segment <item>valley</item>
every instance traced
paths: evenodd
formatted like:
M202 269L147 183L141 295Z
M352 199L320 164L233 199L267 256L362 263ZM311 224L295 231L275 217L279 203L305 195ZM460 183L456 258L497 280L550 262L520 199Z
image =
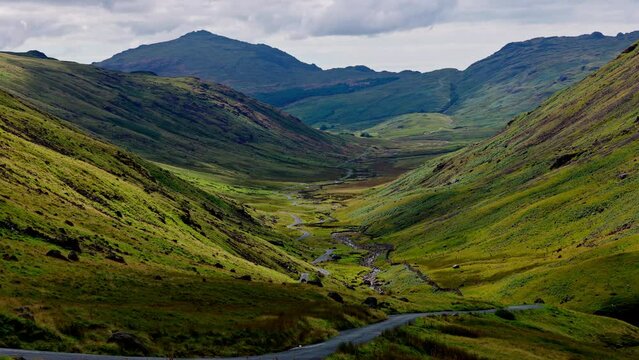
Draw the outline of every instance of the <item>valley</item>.
M35 359L127 358L384 359L629 359L639 357L639 97L639 33L540 38L511 44L464 70L446 69L429 72L377 72L362 66L323 70L269 46L248 44L199 30L169 42L142 46L91 66L53 59L38 51L0 53L0 354ZM192 57L190 51L217 55Z

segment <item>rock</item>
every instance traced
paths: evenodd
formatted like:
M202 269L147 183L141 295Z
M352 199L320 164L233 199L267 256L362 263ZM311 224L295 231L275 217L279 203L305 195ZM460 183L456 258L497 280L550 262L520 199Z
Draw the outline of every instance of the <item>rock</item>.
M622 173L618 175L618 178L621 180L625 179L629 176L628 175L627 173Z
M18 259L15 255L5 254L4 254L2 258L6 261L12 261L17 262L18 260Z
M542 298L538 298L536 299L535 299L534 303L537 304L545 304L544 300Z
M331 292L328 293L327 296L332 299L339 303L344 303L344 301L341 295L336 292L331 291Z
M28 306L22 306L15 309L14 309L18 314L19 312L18 317L34 322L35 320L34 316L31 310Z
M48 251L46 254L46 256L62 260L66 261L70 261L58 250L53 249L53 250Z
M148 353L148 349L146 347L139 338L132 334L124 332L119 331L112 334L107 341L107 343L114 343L127 352L142 353L145 355Z
M302 273L300 276L300 280L299 278L300 283L307 283L309 279L309 274L307 273Z
M455 264L451 267L454 269L459 269L460 267L460 265L459 264Z
M67 257L68 257L69 260L76 262L80 260L79 257L79 255L74 251L70 251Z
M114 261L119 263L126 264L125 259L121 256L114 253L109 253L108 255L107 253L106 259Z
M252 279L250 275L243 275L244 276L240 276L238 279L246 281L252 281Z
M378 301L376 298L372 297L368 297L364 300L363 304L368 306L372 308L376 308L378 305Z
M35 319L33 314L29 312L24 312L26 313L19 314L18 317L19 317L26 320L33 322L35 322Z

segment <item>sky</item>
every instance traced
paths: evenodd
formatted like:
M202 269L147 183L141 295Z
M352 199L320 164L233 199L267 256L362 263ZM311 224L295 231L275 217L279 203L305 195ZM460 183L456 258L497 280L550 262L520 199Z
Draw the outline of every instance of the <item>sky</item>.
M639 0L397 0L71 0L0 0L0 49L10 51L41 50L51 57L85 63L103 60L119 52L141 45L174 39L188 32L203 29L225 36L253 43L264 43L288 52L303 61L327 68L355 65L365 65L377 70L401 71L406 69L424 71L453 67L461 69L495 52L508 43L543 36L572 36L599 31L607 35L639 30Z

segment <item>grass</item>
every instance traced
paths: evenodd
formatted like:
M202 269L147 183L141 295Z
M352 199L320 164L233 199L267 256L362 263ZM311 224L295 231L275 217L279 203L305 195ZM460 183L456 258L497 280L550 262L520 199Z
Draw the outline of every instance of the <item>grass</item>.
M599 358L622 359L632 358L637 355L639 340L639 332L636 328L613 319L605 318L554 308L519 312L515 321L502 319L494 314L486 315L466 315L451 317L427 318L418 319L411 324L386 333L370 343L358 346L346 346L328 359L380 359L384 358L488 359L508 358L527 359L570 359L574 358L593 359Z

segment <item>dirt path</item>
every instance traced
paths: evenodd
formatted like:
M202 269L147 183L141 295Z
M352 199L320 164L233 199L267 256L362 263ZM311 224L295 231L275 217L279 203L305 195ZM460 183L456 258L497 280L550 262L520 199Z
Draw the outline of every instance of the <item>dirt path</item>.
M377 275L381 270L374 265L375 261L381 256L384 255L388 258L388 254L393 248L393 246L389 244L359 244L352 240L351 236L357 234L354 232L336 232L331 234L331 236L334 240L342 243L352 248L360 250L365 250L369 253L362 259L362 265L371 268L371 271L362 277L364 283L368 285L378 293L383 294L382 284L377 281Z

